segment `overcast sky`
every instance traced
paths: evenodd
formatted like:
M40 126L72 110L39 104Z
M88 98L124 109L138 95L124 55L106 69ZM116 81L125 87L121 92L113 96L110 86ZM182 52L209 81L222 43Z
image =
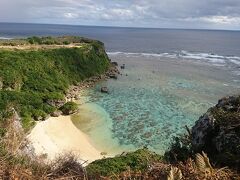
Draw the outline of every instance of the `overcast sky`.
M234 29L240 30L240 0L0 0L0 22L16 22L39 23L62 24L87 25L114 26L148 27L173 28L189 28L220 29Z

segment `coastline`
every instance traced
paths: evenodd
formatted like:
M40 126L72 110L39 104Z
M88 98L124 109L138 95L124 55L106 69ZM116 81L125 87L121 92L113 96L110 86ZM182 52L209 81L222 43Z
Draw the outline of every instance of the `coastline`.
M100 151L99 151L90 143L90 139L86 134L81 131L72 123L70 115L68 116L51 117L45 121L38 122L27 137L28 140L34 149L36 157L43 157L43 160L52 161L62 155L72 154L82 163L86 161L89 163L95 160L104 158Z
M110 61L110 66L109 68L104 74L96 76L91 77L79 83L80 84L70 86L68 91L65 96L66 102L72 101L76 101L80 99L81 95L81 91L92 87L98 82L109 79L112 75L116 75L116 76L120 74L120 72L115 63Z
M103 157L107 157L105 153L100 151L92 144L90 139L87 135L74 125L71 119L71 115L61 115L57 117L51 117L43 121L39 121L26 137L33 149L35 157L36 156L44 161L53 161L59 157L69 154L73 154L81 163L87 164L98 159L102 159ZM113 64L111 64L108 70L103 74L98 76L94 76L85 80L77 85L71 86L70 87L65 97L65 101L67 102L71 101L75 102L81 100L81 92L86 89L94 86L99 81L108 79L113 74L119 74L118 68Z

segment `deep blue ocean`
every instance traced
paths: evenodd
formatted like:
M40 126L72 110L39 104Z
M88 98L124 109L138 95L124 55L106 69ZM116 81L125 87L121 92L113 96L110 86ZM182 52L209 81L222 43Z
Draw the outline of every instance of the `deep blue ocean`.
M54 36L71 35L82 36L97 39L105 43L106 50L110 58L120 64L126 64L126 69L122 70L117 80L109 80L98 83L95 87L87 90L82 93L82 98L79 103L80 113L72 117L74 124L88 135L95 146L101 151L113 154L146 146L157 152L162 153L168 148L174 137L186 132L185 125L191 127L198 118L210 107L217 103L218 99L224 96L240 93L240 31L194 30L159 29L104 27L75 26L59 25L24 24L16 24L0 23L0 38L18 38L32 36ZM109 88L110 94L103 94L98 91L103 85Z
M71 35L82 36L97 39L104 42L106 47L107 51L115 52L120 51L120 52L145 53L170 53L183 50L191 52L212 53L220 55L236 55L240 56L240 31L195 30L186 30L164 29L155 29L133 28L105 27L76 26L64 25L55 25L33 24L22 24L0 23L0 37L11 38L33 36L33 35L40 36L48 36Z

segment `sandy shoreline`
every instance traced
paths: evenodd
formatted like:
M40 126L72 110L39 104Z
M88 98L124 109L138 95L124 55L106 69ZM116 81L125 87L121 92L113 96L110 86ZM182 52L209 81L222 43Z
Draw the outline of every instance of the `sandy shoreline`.
M96 149L90 142L88 136L75 127L71 120L71 116L60 116L58 117L52 117L46 120L47 121L38 122L27 137L27 138L35 149L35 154L38 156L44 156L48 160L53 160L61 155L72 153L81 161L86 161L91 162L98 159L102 158L101 152Z
M88 161L86 164L95 160L103 158L103 155L101 155L101 151L97 150L90 141L89 137L74 125L71 119L71 116L61 116L57 117L51 117L45 121L37 122L36 126L32 129L30 133L27 137L28 140L34 149L34 153L38 156L46 157L45 159L51 161L60 156L68 153L72 153L82 162ZM71 86L66 96L66 101L78 101L78 103L83 104L85 103L85 100L81 101L82 99L81 93L85 89L93 86L97 82L101 80L106 79L112 74L120 74L116 66L112 65L106 73L100 76L95 76L88 79L76 86Z

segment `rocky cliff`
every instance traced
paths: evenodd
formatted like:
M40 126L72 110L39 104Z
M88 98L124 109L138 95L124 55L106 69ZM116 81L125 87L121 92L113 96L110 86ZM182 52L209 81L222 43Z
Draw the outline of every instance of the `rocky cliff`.
M193 148L197 151L205 151L217 162L224 165L236 166L240 167L240 95L234 96L225 97L219 100L216 106L211 108L202 116L201 116L192 129L192 144Z

